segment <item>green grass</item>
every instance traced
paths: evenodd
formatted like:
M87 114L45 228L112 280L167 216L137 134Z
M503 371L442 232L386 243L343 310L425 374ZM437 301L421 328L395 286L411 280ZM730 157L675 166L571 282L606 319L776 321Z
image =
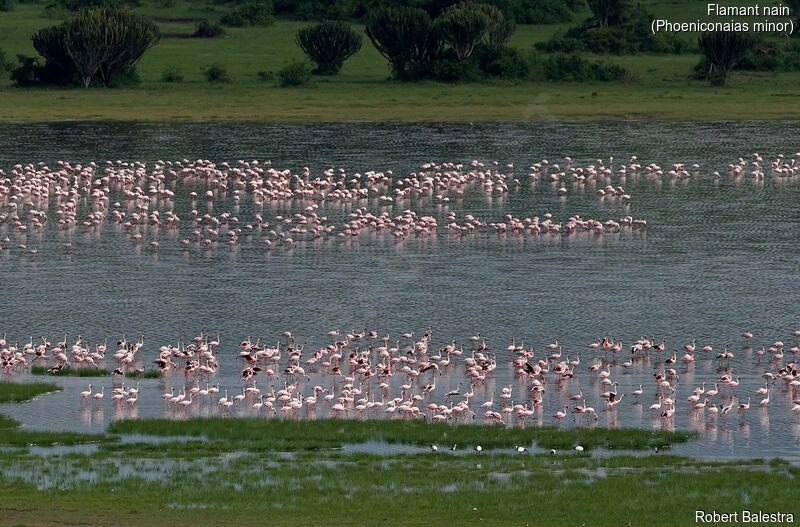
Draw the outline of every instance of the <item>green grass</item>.
M24 402L32 400L36 396L43 394L62 390L60 386L48 383L14 383L4 381L0 383L0 403L11 402Z
M507 428L496 426L433 424L419 421L357 420L337 420L297 421L272 419L242 418L234 420L223 418L195 418L183 421L160 419L115 421L108 426L108 434L139 434L169 437L174 436L203 437L207 440L220 441L224 448L233 449L238 448L291 450L337 448L346 443L363 443L369 440L420 445L438 444L444 449L458 443L462 449L480 445L485 449L535 444L541 448L570 449L579 444L587 450L600 447L615 449L642 449L667 446L689 440L694 434L682 432L654 431L631 429L603 429Z
M47 367L41 366L32 366L30 372L34 375L45 375L58 377L65 376L90 377L101 377L110 375L110 371L106 369L96 368L76 368L66 367L54 372L50 372Z
M624 66L640 78L638 82L570 84L540 82L447 84L435 82L403 83L388 81L388 66L366 37L361 51L346 63L338 76L317 79L311 88L278 88L275 81L259 81L258 71L277 71L290 60L304 57L294 42L295 31L309 23L282 19L271 27L229 28L230 39L164 39L146 54L137 68L143 83L134 89L24 89L12 87L9 81L0 81L0 121L83 119L105 119L171 121L202 120L250 121L371 120L455 120L650 117L677 119L800 119L800 95L796 88L800 73L734 72L728 87L720 88L687 78L700 57L696 54L602 57ZM57 22L43 16L42 4L20 4L0 18L0 47L12 58L19 53L35 55L29 36L38 28ZM161 17L206 17L216 21L225 11L221 8L178 0L173 8L146 7L141 11ZM687 20L703 17L705 3L693 0L646 3L659 17ZM544 40L570 24L519 27L510 44L522 50L530 50L535 42ZM202 69L218 62L226 67L232 83L211 86L204 78ZM161 23L163 32L193 32L194 23ZM186 80L175 83L161 82L162 72L173 66ZM363 34L363 26L354 24L355 29Z
M46 525L255 525L535 525L539 526L584 525L692 525L696 509L792 511L795 505L793 482L800 474L798 468L752 463L705 463L672 456L593 458L581 456L453 456L436 454L376 456L309 453L296 455L218 456L173 459L156 450L130 458L119 454L49 455L45 464L42 456L0 453L0 490L5 498L0 505L0 516L5 524Z
M740 510L752 504L765 511L790 511L795 501L793 481L800 471L779 460L730 463L704 462L668 455L593 457L589 455L470 454L456 457L445 452L386 456L343 453L335 450L276 452L298 441L315 441L325 446L375 439L419 444L481 441L488 448L535 441L568 447L576 443L623 447L688 440L688 435L629 430L504 429L492 427L454 426L398 421L276 421L253 419L216 419L117 421L107 428L111 434L149 434L167 436L204 436L204 441L147 445L115 443L117 436L20 432L14 420L0 415L0 445L64 445L97 440L103 448L88 454L60 451L37 453L27 449L0 450L0 524L33 526L82 525L191 526L200 524L293 526L448 525L691 525L695 509ZM234 448L264 441L273 443L273 448L254 455ZM220 452L220 443L235 451Z
M42 446L65 445L72 445L97 442L106 438L103 435L66 432L27 431L19 430L19 422L0 413L0 445L5 446L9 446L24 447L32 445ZM114 439L105 439L109 441Z

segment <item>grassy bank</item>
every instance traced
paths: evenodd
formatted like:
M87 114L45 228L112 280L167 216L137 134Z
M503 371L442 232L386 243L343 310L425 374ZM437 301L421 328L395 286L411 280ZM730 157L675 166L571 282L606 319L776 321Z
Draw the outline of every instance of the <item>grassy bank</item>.
M113 439L109 439L102 435L67 432L27 431L19 429L19 422L0 414L0 446L25 447L33 445L46 447L56 445L73 445L89 443L94 443L104 439L107 441L113 441Z
M520 429L495 426L434 424L419 421L353 420L336 420L300 421L252 418L235 420L235 427L229 418L197 418L186 421L166 420L162 419L117 421L109 425L108 432L112 434L140 434L166 437L175 436L204 437L206 441L220 440L224 445L238 445L243 448L291 450L337 448L346 443L362 443L368 441L377 441L428 446L432 444L447 450L455 444L462 450L479 445L485 449L536 445L540 448L569 450L579 444L587 450L600 447L615 449L643 449L667 446L688 441L694 435L682 432L654 431L631 429L580 429L530 428Z
M63 389L57 385L49 383L15 383L2 381L0 384L0 403L11 402L26 402L31 400L36 396L56 391Z
M800 73L735 72L728 87L716 88L688 77L699 58L698 54L591 57L607 59L630 70L638 80L634 82L597 83L501 82L454 84L434 82L404 83L389 81L387 64L365 36L362 50L345 64L339 75L316 79L313 86L304 88L279 88L274 81L259 81L258 71L276 71L290 60L304 57L294 42L294 34L309 23L282 19L268 28L228 28L229 39L188 39L166 38L148 52L137 67L142 83L133 89L74 89L14 88L8 80L0 81L0 121L77 119L171 121L202 120L240 121L437 120L503 120L634 117L700 120L715 119L800 119L800 94L796 88ZM11 59L18 54L36 55L29 38L36 29L59 21L43 15L43 4L20 4L0 18L0 47ZM222 13L218 7L213 10L179 1L171 9L143 8L144 13L161 17L218 19ZM569 24L519 27L510 44L521 50L530 51L534 43L546 39ZM666 2L650 7L662 16L690 20L706 5L695 2ZM213 64L226 66L232 83L214 86L204 79L203 68ZM164 33L192 33L195 23L159 23ZM162 82L162 73L173 67L185 80L172 83ZM354 23L355 30L363 34L363 26Z
M156 447L149 453L50 454L45 464L41 455L1 454L0 489L4 497L0 510L4 524L37 526L79 524L98 525L339 525L589 525L693 525L695 509L791 511L797 506L792 489L800 470L777 463L702 463L671 456L627 457L601 459L579 456L495 455L491 456L407 455L370 456L314 453L204 456L163 453Z
M740 510L757 503L756 510L794 512L793 480L800 476L800 470L779 460L729 463L705 462L667 455L596 457L571 451L573 445L644 448L689 440L689 435L635 430L604 430L508 429L493 427L433 425L419 422L275 421L260 419L215 419L116 421L104 435L21 432L14 420L0 416L0 444L20 447L0 449L0 522L4 525L50 526L75 524L155 526L166 525L406 525L687 525L693 523L695 509ZM347 453L329 447L371 440L416 444L461 442L462 456L447 452L379 455ZM502 449L517 444L562 447L566 454L493 453L488 450L480 454L464 447L479 444ZM76 448L65 446L97 441L98 448ZM57 446L35 450L27 447L32 444ZM316 451L304 450L314 443ZM187 442L187 437L203 438Z
M49 368L42 366L31 366L31 374L36 375L45 375L59 377L67 376L86 377L98 377L109 376L111 372L107 369L93 368L75 368L67 367L54 371L50 371Z

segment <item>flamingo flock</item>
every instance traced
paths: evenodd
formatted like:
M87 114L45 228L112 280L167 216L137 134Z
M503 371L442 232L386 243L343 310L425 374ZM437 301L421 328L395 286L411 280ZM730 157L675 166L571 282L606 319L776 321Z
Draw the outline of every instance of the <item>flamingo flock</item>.
M502 166L496 161L486 166L482 162L425 164L405 177L396 177L391 170L348 174L342 169L328 169L314 177L306 166L298 172L273 168L270 162L248 161L215 164L208 160L157 161L151 170L142 162L109 161L84 165L58 161L53 169L44 163L13 166L8 172L0 169L0 226L12 231L0 241L0 251L18 250L24 254L36 255L41 247L32 247L46 229L58 230L63 251L71 252L75 235L86 233L97 237L109 231L126 237L134 247L146 246L153 253L164 247L165 239L185 250L200 248L208 250L227 245L234 250L245 241L267 249L288 248L322 239L353 240L366 233L389 233L398 241L411 237L496 235L531 236L589 233L597 236L626 229L645 229L646 221L624 213L631 197L619 183L612 184L613 158L583 167L575 165L567 156L560 167L545 160L530 165L526 183L534 187L550 182L556 195L564 196L568 180L577 186L597 186L597 200L618 204L622 215L617 219L599 220L572 215L558 223L550 213L519 218L509 214L498 220L485 220L471 214L441 213L440 218L416 213L409 207L460 201L467 192L481 193L489 200L520 190L525 180L515 176L513 163ZM634 158L619 167L618 174L660 174L660 167L654 164L643 167ZM337 226L321 209L329 207L333 213L341 205L354 206L352 212ZM187 217L181 218L175 211L176 196L191 204ZM266 217L265 205L271 209L291 207L296 211ZM252 203L245 212L240 207L242 199Z
M353 240L366 233L390 233L398 242L408 237L496 235L531 236L589 233L596 235L628 229L646 229L647 221L624 214L617 220L597 220L573 215L558 223L550 213L520 218L507 214L501 220L485 220L470 214L442 213L440 218L416 213L408 207L424 205L442 206L460 201L467 192L481 193L490 201L517 191L526 183L533 188L542 187L565 200L569 193L593 188L598 201L617 205L626 213L631 196L620 184L623 178L634 177L679 180L700 176L698 164L673 163L669 171L654 163L644 165L633 155L628 162L615 165L613 157L580 167L569 157L552 164L545 159L528 166L527 178L515 177L513 164L489 163L426 163L405 177L395 176L391 170L347 174L344 169L328 169L313 177L307 166L298 172L273 168L270 162L248 161L215 164L208 160L157 161L150 171L144 162L109 161L85 165L59 161L53 169L43 163L16 165L7 172L0 168L0 227L7 226L14 234L0 239L0 251L16 249L25 254L38 255L40 247L31 246L46 228L57 229L63 241L61 249L70 252L76 233L100 234L107 223L113 225L112 231L128 238L134 246L158 251L165 239L185 250L241 246L243 241L256 242L265 249L288 248L322 239ZM735 180L746 176L761 181L768 173L777 178L800 176L800 152L789 158L779 155L767 165L757 153L748 161L741 157L727 166L727 176ZM357 205L340 226L333 223L320 207L334 208L341 205ZM299 207L295 212L265 217L265 205ZM186 219L175 214L175 196L187 199L191 208ZM252 201L247 218L240 217L242 199ZM391 212L396 206L403 208L400 214ZM365 204L370 204L379 210L370 211ZM217 213L218 206L231 208ZM713 178L723 177L715 170Z
M793 347L778 341L763 346L764 355L753 354L750 345L744 348L752 362L739 372L729 366L732 352L715 353L710 345L703 346L695 357L677 370L676 351L666 358L666 343L642 336L625 350L620 339L602 336L584 348L566 352L558 339L546 345L538 359L534 347L515 340L504 349L491 350L486 337L478 333L461 343L454 339L441 346L435 346L431 327L418 336L409 331L394 339L375 330L352 331L342 336L337 329L326 334L331 343L312 350L286 330L269 345L249 336L236 346L221 346L221 335L201 334L189 340L161 346L151 362L168 381L181 381L159 396L164 410L180 416L204 407L226 415L232 412L290 419L326 417L356 419L378 418L423 419L433 422L479 422L517 426L552 424L570 418L578 426L593 426L602 411L612 418L619 404L644 406L669 429L680 406L680 391L686 392L686 412L690 419L727 422L730 413L746 414L754 403L766 414L776 394L790 403L788 410L796 421L800 418L800 376L796 359L800 331L795 331ZM126 388L124 383L144 370L137 355L144 346L142 336L132 341L124 334L106 355L105 344L94 349L105 353L93 363L85 360L91 345L79 335L70 346L68 332L62 341L52 345L43 336L39 345L8 343L5 332L0 343L0 364L5 375L22 375L38 361L53 370L67 368L97 368L100 364L114 366L112 377L120 376L121 385L113 380L109 396L115 407L134 409L140 396L140 380ZM721 373L712 385L684 387L680 379L700 361L715 361ZM649 364L653 370L651 387L640 384L628 393L621 393L619 380L631 366L627 363ZM94 383L77 395L80 406L102 405L106 386ZM221 363L238 366L236 386L222 386L214 380ZM497 365L512 369L512 382L493 390ZM752 392L741 393L742 374L751 378L758 373L764 384ZM584 386L599 396L590 402ZM698 349L695 338L683 350ZM653 396L653 403L642 403L639 399ZM546 408L555 404L558 409L551 414Z
M333 329L313 345L298 343L290 332L223 343L221 334L203 334L154 346L142 336L93 339L67 333L53 337L26 335L18 340L0 339L0 371L7 376L25 375L36 364L54 373L64 369L111 370L112 381L101 378L81 387L75 403L90 409L109 404L134 411L141 400L158 399L165 413L177 416L203 412L288 418L424 419L435 422L479 422L517 426L569 423L593 427L605 415L610 426L620 408L633 407L649 413L660 426L673 427L677 411L695 422L726 424L733 414L783 412L800 422L796 338L755 343L753 332L744 332L736 344L710 343L691 337L668 345L663 338L602 336L585 346L554 338L531 346L514 338L508 347L498 346L480 334L436 343L431 327L419 332ZM644 234L648 222L631 212L626 180L682 181L706 176L698 164L677 162L663 168L633 156L623 162L608 158L579 166L568 156L553 164L544 158L521 171L501 162L425 163L409 174L397 175L390 170L354 172L331 168L322 171L277 169L268 161L213 162L206 160L89 163L19 164L0 174L0 257L15 252L35 259L54 248L41 244L48 230L66 254L87 240L124 239L132 247L155 254L173 248L184 253L247 247L276 252L326 241L346 246L362 237L386 236L402 245L404 239L445 237L455 242L482 237L540 239L579 236L599 238L621 232ZM587 195L612 216L596 219L568 213L506 214L492 218L462 210L465 195L501 202L525 187L550 195L567 204L573 194ZM710 177L757 180L800 177L799 153L765 160L757 154L737 159ZM687 385L698 364L714 364L716 378L699 386ZM169 386L155 395L142 375L153 368ZM646 368L653 378L631 384L629 373Z
M62 239L61 249L70 252L75 234L111 232L125 236L136 248L143 246L157 252L165 239L185 250L200 248L208 250L226 245L235 250L245 241L267 249L288 248L322 239L353 240L366 233L390 233L398 242L408 237L453 236L459 238L478 235L525 236L590 234L597 236L626 229L645 229L648 222L625 213L632 196L620 185L625 177L684 179L699 176L699 164L673 163L669 171L654 163L644 165L633 155L627 163L615 164L613 157L580 167L567 156L558 164L544 159L529 166L526 179L515 176L513 163L426 163L405 177L395 176L391 170L348 173L343 169L328 169L313 177L308 166L297 172L275 169L270 162L248 161L213 163L208 160L157 161L150 170L144 162L109 161L84 165L58 161L53 169L44 163L16 165L7 172L0 169L0 225L12 231L15 241L8 234L0 240L0 251L18 250L31 256L41 249L32 245L46 229L56 229ZM498 220L485 220L474 215L440 211L440 218L419 214L408 207L424 205L442 206L461 201L467 192L481 193L490 201L517 191L525 184L546 189L565 200L569 192L593 189L598 200L619 206L622 216L604 221L572 215L558 223L551 213L520 218L509 214ZM780 155L768 164L756 153L750 162L741 157L727 167L728 177L762 179L769 173L779 178L800 176L800 152L788 159ZM340 205L356 206L340 226L331 221L321 208L335 210ZM174 209L176 197L184 197L192 206L187 218L180 218ZM296 208L296 212L265 217L265 205ZM245 217L241 217L240 201L251 200ZM401 213L393 213L394 207L402 207ZM217 207L231 207L217 212Z

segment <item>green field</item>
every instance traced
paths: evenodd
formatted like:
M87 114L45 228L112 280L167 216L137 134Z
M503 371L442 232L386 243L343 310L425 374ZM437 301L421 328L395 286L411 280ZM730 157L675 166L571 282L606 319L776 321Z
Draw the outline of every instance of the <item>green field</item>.
M14 420L0 415L0 525L52 526L61 525L288 525L554 525L692 525L696 510L753 510L791 512L796 503L793 483L800 471L780 460L724 463L693 460L663 453L670 444L692 440L689 434L638 430L568 430L436 425L402 421L281 421L261 419L215 419L116 421L102 435L21 431ZM54 388L43 384L36 389L0 382L0 393L21 401ZM591 455L589 449L597 447L651 449L645 456L633 456L629 450L610 457ZM340 447L378 440L376 453L347 453ZM560 448L555 454L516 452L516 446ZM392 453L391 444L425 445L408 453ZM437 453L426 447L429 441L442 446ZM584 454L574 451L575 444L587 445ZM480 454L473 447L480 442L488 447ZM459 445L455 455L448 449L454 441Z
M304 57L294 41L295 32L309 22L282 20L266 28L227 28L230 38L202 39L165 38L145 55L137 69L142 81L136 89L71 89L15 88L8 79L0 81L0 121L87 119L111 119L160 121L205 120L247 121L424 120L505 120L632 117L699 120L710 119L791 119L800 117L800 91L797 87L800 73L735 72L726 88L713 87L688 77L699 58L698 54L618 56L601 57L624 66L639 79L632 82L596 83L502 82L450 84L429 81L413 83L391 82L387 64L365 36L362 50L345 64L339 76L316 78L312 87L278 88L275 81L260 81L258 71L277 71L290 60ZM35 55L29 36L38 28L59 22L44 15L44 4L17 4L12 11L0 14L0 47L10 58L20 54ZM144 13L162 18L219 18L225 9L179 2L172 9L141 8ZM660 17L690 21L704 14L705 3L684 0L651 4L650 9ZM571 24L519 27L510 44L524 51ZM214 86L205 80L202 69L215 63L226 66L232 83ZM163 33L192 33L195 23L161 23ZM184 77L184 82L168 83L161 80L164 70L173 67ZM697 35L685 35L686 41L693 41ZM578 20L588 15L587 11L574 17ZM360 33L364 27L353 24Z
M467 445L460 446L460 455L452 455L445 444L440 452L392 453L387 445L385 455L343 452L334 446L307 451L307 440L292 441L298 436L329 445L346 440L380 439L384 433L426 438L447 428L417 423L300 422L284 423L254 419L232 426L200 420L183 422L131 421L113 425L106 437L86 436L97 445L80 445L72 434L63 434L65 441L45 444L68 445L32 450L26 447L0 450L0 524L43 526L56 525L348 525L690 525L697 509L738 511L757 503L757 510L791 512L795 505L793 483L800 471L779 460L726 463L698 461L658 452L641 457L623 453L612 457L596 457L569 449L553 454L516 453L508 446L476 453ZM521 431L497 429L491 432L497 442L512 442ZM573 444L575 431L545 431L544 438L562 435L562 442ZM612 443L630 436L630 431L601 431ZM262 444L288 430L290 440L275 441L270 448ZM209 433L203 441L186 438L200 429ZM448 430L457 437L476 432L470 426L460 430ZM0 444L7 433L0 425ZM165 442L153 440L156 431ZM139 434L124 442L127 434ZM260 429L264 437L251 434Z

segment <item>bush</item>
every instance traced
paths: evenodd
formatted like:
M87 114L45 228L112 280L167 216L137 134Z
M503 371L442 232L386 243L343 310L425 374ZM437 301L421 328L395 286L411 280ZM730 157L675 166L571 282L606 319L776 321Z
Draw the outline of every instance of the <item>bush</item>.
M776 43L761 40L754 42L753 46L731 70L764 71L800 71L800 50L785 51ZM694 68L694 77L703 80L710 80L718 82L722 80L718 75L713 79L715 70L711 65L707 57L703 56Z
M618 25L623 23L625 19L625 12L626 4L625 0L586 0L589 7L598 26L604 28Z
M472 53L475 47L483 38L489 28L491 21L490 17L482 10L469 5L465 7L456 7L446 10L436 21L437 28L441 34L444 41L451 46L459 62L466 60Z
M66 34L66 24L39 29L32 37L33 47L45 60L45 64L35 77L39 79L45 84L68 84L74 82L76 74L72 59L67 51L65 42ZM26 61L25 67L34 67L34 63ZM22 59L19 63L22 67Z
M46 59L45 69L61 78L62 83L70 83L76 78L85 89L95 78L108 87L129 84L136 76L131 71L146 51L160 40L160 33L157 26L149 18L138 15L127 9L94 8L82 11L60 25L41 29L32 36L34 48ZM114 81L115 76L121 77L120 81Z
M536 57L534 63L537 69L535 77L551 81L574 82L633 80L634 78L628 71L617 65L604 61L590 61L577 54L569 54L557 53L546 57Z
M73 83L74 78L70 77L65 78L62 71L54 67L53 65L43 64L35 57L31 57L23 55L18 55L18 66L12 70L10 78L17 86L24 87L28 87L36 85L61 85Z
M314 20L318 21L329 20L341 20L364 17L370 9L381 6L380 0L275 0L275 15L290 15L301 20ZM408 1L392 1L394 6L407 5Z
M431 68L432 76L437 80L445 82L472 81L481 80L484 76L473 57L464 61L459 61L455 53L452 49L448 49L440 57L433 61Z
M760 40L756 40L753 44L752 48L748 51L740 62L735 65L733 69L738 70L763 71L794 71L798 69L796 64L799 56L798 50L794 50L790 49L785 51L776 43Z
M582 1L573 3L562 0L491 0L491 4L497 6L503 13L505 18L521 24L559 24L572 21L573 17L571 11L580 9L585 5Z
M370 12L366 20L366 34L381 54L389 61L394 77L403 80L419 79L430 76L433 62L441 56L442 44L432 19L424 10L415 8L381 8Z
M475 54L475 58L479 68L486 76L508 79L522 79L528 77L531 71L531 63L517 49L501 44L481 44L476 49Z
M787 0L787 2L795 19L796 22L800 23L800 0ZM798 30L795 30L794 35L798 34Z
M508 80L518 80L528 78L531 72L531 61L516 49L502 44L491 44L481 43L476 46L472 55L466 61L459 61L453 49L446 50L442 56L433 63L432 70L433 76L438 80L447 82L464 81L473 81L497 78Z
M6 57L5 53L1 50L0 51L0 72L5 72L10 71L13 65Z
M312 77L312 68L306 61L300 60L296 60L289 63L280 70L278 71L277 75L281 87L289 87L309 85Z
M97 8L109 8L120 9L126 7L140 7L142 4L142 0L54 0L45 8L50 11L65 11L73 13L86 9Z
M266 26L276 22L273 13L273 3L261 0L263 1L249 1L234 8L232 12L224 16L220 21L221 24L234 27L253 26Z
M296 17L302 20L324 20L328 19L337 20L352 18L363 15L366 12L360 8L359 3L347 0L330 1L318 0L308 0L304 1L300 1L295 12Z
M436 17L452 6L459 3L460 0L298 0L274 0L274 14L279 15L289 15L302 20L315 20L319 21L332 19L341 20L366 17L372 10L383 7L404 8L408 7L424 9L430 17ZM563 23L572 21L574 11L582 10L586 5L583 0L481 0L479 5L490 6L500 10L506 20L527 24L542 24ZM223 3L229 0L216 0Z
M689 45L681 38L671 34L661 33L654 35L650 34L649 21L653 16L639 8L630 12L629 17L621 24L605 27L598 26L593 18L588 20L579 26L571 28L565 32L556 32L548 41L535 44L537 50L553 53L555 52L570 53L585 51L601 54L634 54L643 52L662 53L681 53L689 51Z
M0 12L4 11L6 12L11 10L13 6L12 1L13 0L0 0Z
M126 88L138 86L141 82L141 79L135 67L130 67L132 68L122 70L111 77L108 83L103 85L109 88Z
M39 82L38 75L39 72L42 67L36 58L22 55L18 55L18 65L12 72L10 78L17 86L23 87L27 87L35 85Z
M171 66L163 71L161 79L164 82L170 82L168 83L177 82L182 82L185 78L178 71L176 67Z
M192 36L196 38L212 38L220 36L226 34L222 27L218 24L212 24L207 20L203 20L197 25L195 33Z
M513 19L506 19L504 18L490 27L487 33L487 40L489 44L506 44L516 30L516 24Z
M328 75L337 74L344 61L359 51L362 43L362 38L346 23L338 21L327 21L315 26L299 29L296 38L296 42L317 66L313 73Z
M708 61L709 67L709 78L712 84L726 85L729 72L742 60L754 45L754 38L747 33L718 31L705 33L698 38L698 45L702 54Z
M203 70L204 73L208 82L219 83L230 83L230 78L225 67L219 64L215 64L208 67Z

